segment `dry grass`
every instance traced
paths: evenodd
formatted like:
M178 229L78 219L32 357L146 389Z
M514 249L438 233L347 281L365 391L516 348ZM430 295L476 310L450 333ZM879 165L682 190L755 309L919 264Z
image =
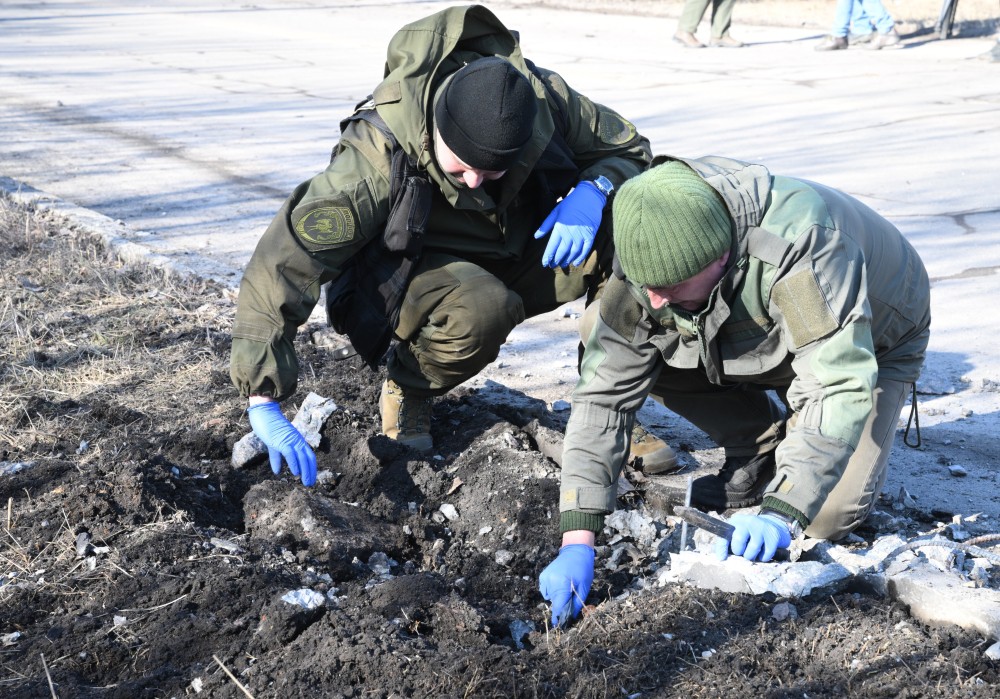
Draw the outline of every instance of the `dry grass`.
M141 268L121 262L96 239L79 235L49 214L26 210L0 198L0 299L0 441L0 448L15 452L52 441L54 431L37 405L40 399L53 403L104 404L122 420L171 419L163 397L187 392L213 370L218 371L228 353L228 330L234 309L232 295L208 282L181 278L155 268ZM133 403L118 406L118 395L127 389ZM141 385L155 386L144 402ZM194 337L191 326L201 328Z

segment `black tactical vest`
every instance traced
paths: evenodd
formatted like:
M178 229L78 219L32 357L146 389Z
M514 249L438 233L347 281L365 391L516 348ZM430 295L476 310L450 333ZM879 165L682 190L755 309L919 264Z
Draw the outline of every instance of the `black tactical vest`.
M325 285L327 318L330 325L339 333L347 335L358 354L374 369L389 347L398 321L402 300L420 254L431 208L432 186L426 172L418 170L416 163L406 155L382 118L374 108L362 103L351 116L341 121L341 133L351 121L364 120L379 130L392 145L390 197L390 213L382 235L369 243L352 259L349 267L335 280Z

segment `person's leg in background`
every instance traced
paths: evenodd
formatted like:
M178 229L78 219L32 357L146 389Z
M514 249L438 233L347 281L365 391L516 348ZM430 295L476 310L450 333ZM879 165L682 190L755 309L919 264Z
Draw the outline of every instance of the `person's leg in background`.
M710 45L714 47L735 48L744 47L743 43L730 35L731 21L735 0L712 0L711 35Z
M674 41L688 48L704 48L703 44L696 38L695 33L700 22L712 0L686 0L679 19L676 32L673 37Z
M870 21L875 27L877 34L870 43L866 45L866 48L877 50L884 48L898 48L901 44L901 39L895 29L895 21L880 0L858 0L863 6Z
M868 16L862 2L854 2L852 6L852 13L850 23L849 44L863 44L869 42L875 36L874 25Z
M815 46L815 50L822 51L843 50L848 48L849 40L848 41L849 30L854 10L855 0L838 0L835 11L835 16L831 33Z

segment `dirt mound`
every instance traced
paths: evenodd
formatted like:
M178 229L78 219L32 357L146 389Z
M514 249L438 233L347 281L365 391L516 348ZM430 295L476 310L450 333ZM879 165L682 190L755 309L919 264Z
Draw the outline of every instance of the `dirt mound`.
M977 634L925 628L895 605L857 589L793 602L792 614L780 598L733 595L650 583L676 537L665 521L650 542L624 539L601 551L589 612L566 632L547 629L548 610L537 591L537 576L558 550L558 438L564 419L544 404L496 384L455 391L435 403L433 426L437 454L427 459L379 435L376 396L383 377L352 360L337 362L313 338L319 327L304 327L298 338L302 370L299 397L310 391L333 398L339 406L323 427L317 487L306 489L285 475L275 478L262 458L239 470L230 464L232 445L249 430L242 404L228 380L229 329L234 311L232 295L220 287L125 265L59 222L0 202L0 286L0 506L7 504L0 561L0 695L7 697L542 697L769 696L994 697L999 673ZM622 505L642 508L635 492Z

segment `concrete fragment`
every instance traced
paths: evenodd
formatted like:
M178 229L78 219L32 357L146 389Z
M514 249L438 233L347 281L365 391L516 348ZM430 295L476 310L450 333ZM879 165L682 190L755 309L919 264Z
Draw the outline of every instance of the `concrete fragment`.
M605 518L605 527L612 531L631 538L637 542L640 546L647 547L651 546L658 537L658 528L653 519L636 510L618 509Z
M439 511L450 521L454 521L459 518L459 514L456 507L451 504L446 503L439 506Z
M686 551L671 555L671 565L669 574L661 576L660 581L664 583L671 578L689 583L704 589L718 589L726 592L760 594L769 592L781 597L800 598L816 592L831 593L841 590L851 578L851 572L837 563L824 564L814 561L791 563L754 563L739 557L731 556L725 561L719 561L714 556L692 551Z
M380 576L386 576L390 575L391 567L399 564L383 552L374 552L368 557L367 565L371 571Z
M976 631L989 638L1000 639L1000 591L981 588L977 589L965 587L958 576L939 571L928 562L916 559L907 570L888 578L888 588L889 596L908 607L910 615L919 620L932 625L953 625Z
M509 630L517 648L524 649L523 638L536 630L534 623L530 621L514 620L509 625Z
M508 550L501 549L496 552L494 557L497 564L507 567L515 560L515 554Z
M338 408L332 399L320 396L312 391L306 397L292 421L293 424L313 448L318 447L321 441L321 428L330 415Z
M854 574L867 570L876 570L890 554L907 543L906 539L896 534L878 538L868 551L861 553L855 553L843 547L827 542L821 542L813 551L819 551L819 560L835 562L844 567Z
M35 466L34 462L14 462L2 461L0 464L0 476L7 476L15 474L22 470Z
M305 399L291 422L313 448L318 447L321 441L321 429L326 420L337 408L333 400L310 392ZM232 456L232 464L238 468L246 466L258 457L266 453L267 447L258 436L251 431L234 445Z
M772 616L775 620L780 622L789 619L797 619L798 615L797 608L789 602L782 602L775 605L772 610Z
M76 538L76 552L78 557L85 557L92 550L91 541L91 536L89 532L84 531L79 533Z
M978 558L973 558L970 563L969 578L981 583L985 583L989 578L989 570L993 565L989 560Z
M259 437L254 433L250 432L234 444L231 460L234 467L240 468L248 465L258 457L266 453L267 447Z
M305 609L315 609L325 604L325 595L307 588L291 591L282 596L281 600L289 604L296 605Z
M950 475L957 477L964 477L968 475L968 471L960 465L954 464L948 468Z
M984 655L988 658L994 660L1000 660L1000 642L998 642L993 644L985 651Z

